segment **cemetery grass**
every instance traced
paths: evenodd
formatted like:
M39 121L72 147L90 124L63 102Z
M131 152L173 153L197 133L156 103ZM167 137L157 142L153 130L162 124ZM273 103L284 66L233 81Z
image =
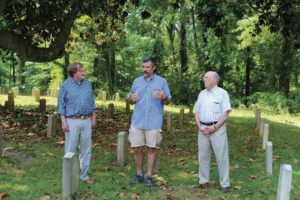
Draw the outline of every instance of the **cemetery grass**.
M223 194L219 188L216 162L213 155L211 173L211 186L204 190L192 190L192 185L196 183L198 178L197 143L197 131L195 127L193 118L186 115L183 127L179 127L178 114L174 113L172 117L173 132L167 133L163 127L164 138L158 154L155 170L155 187L147 188L143 184L135 185L129 184L135 173L132 150L128 147L127 164L123 167L117 166L116 159L116 147L117 132L129 129L128 117L123 110L117 110L115 119L108 119L103 105L98 111L98 126L93 134L93 151L90 175L95 178L95 185L88 186L80 181L77 194L77 199L192 199L276 199L279 170L280 163L292 164L293 170L293 175L291 199L299 199L300 193L300 166L299 162L300 142L300 129L296 124L295 118L282 118L284 123L280 123L280 116L264 117L270 125L270 139L273 143L273 176L265 176L264 169L265 154L261 147L262 139L254 133L254 116L250 110L233 110L227 124L230 152L230 167L232 189L230 193ZM46 138L46 128L47 118L46 114L18 111L14 113L1 113L4 131L5 147L4 156L0 161L0 194L7 193L7 200L22 199L39 199L44 196L48 195L53 199L61 199L63 140L61 130L53 139ZM49 112L54 111L50 107Z

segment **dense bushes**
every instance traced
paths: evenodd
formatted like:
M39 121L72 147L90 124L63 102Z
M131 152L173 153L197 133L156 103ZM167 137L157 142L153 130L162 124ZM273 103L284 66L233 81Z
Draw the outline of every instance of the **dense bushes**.
M283 93L279 92L272 93L262 92L257 92L252 95L246 98L247 105L256 104L262 110L266 112L277 113L295 113L300 112L300 96L296 94L292 95L289 98L285 97Z

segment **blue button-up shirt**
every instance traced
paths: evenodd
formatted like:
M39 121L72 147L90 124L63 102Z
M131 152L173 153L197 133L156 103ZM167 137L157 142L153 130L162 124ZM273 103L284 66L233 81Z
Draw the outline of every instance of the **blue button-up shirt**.
M91 115L95 108L95 103L93 91L92 87L90 83L87 79L84 79L80 82L79 83L75 81L72 77L70 77L62 83L59 93L58 98L58 113L67 117L74 116Z
M143 76L139 77L135 79L130 92L129 96L134 93L138 93L138 99L135 105L134 111L132 117L131 123L133 127L140 129L159 129L162 127L163 119L163 114L164 104L163 100L157 99L153 96L155 91L159 90L163 90L165 95L171 100L171 96L170 91L166 80L158 75L154 74L152 79L148 80Z

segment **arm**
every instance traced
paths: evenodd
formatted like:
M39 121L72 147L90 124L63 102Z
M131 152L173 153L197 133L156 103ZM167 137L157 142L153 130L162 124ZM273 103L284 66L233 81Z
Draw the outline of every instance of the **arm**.
M92 118L92 128L95 128L96 126L96 116L97 118L95 111L93 111Z
M217 125L216 123L214 126L208 127L206 131L211 135L212 134L220 128L225 122L229 115L230 111L231 110L228 110L221 114L219 121L218 119Z
M62 129L65 133L69 132L69 128L65 117L64 115L60 115L61 119L61 123Z
M198 128L204 135L209 135L206 130L207 129L205 129L201 126L200 121L199 112L195 112L195 121Z
M67 133L69 130L65 115L65 109L66 105L65 100L65 96L66 92L63 86L60 89L58 96L58 104L57 102L58 108L58 113L60 114L61 120L61 125L63 132Z

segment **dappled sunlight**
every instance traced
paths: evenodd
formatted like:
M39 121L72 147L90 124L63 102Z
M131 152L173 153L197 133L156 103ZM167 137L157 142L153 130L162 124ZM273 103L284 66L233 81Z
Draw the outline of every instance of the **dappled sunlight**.
M10 190L23 192L30 191L31 189L30 187L26 185L18 184L12 183L14 184L6 183L0 183L0 189L1 191L5 191Z

